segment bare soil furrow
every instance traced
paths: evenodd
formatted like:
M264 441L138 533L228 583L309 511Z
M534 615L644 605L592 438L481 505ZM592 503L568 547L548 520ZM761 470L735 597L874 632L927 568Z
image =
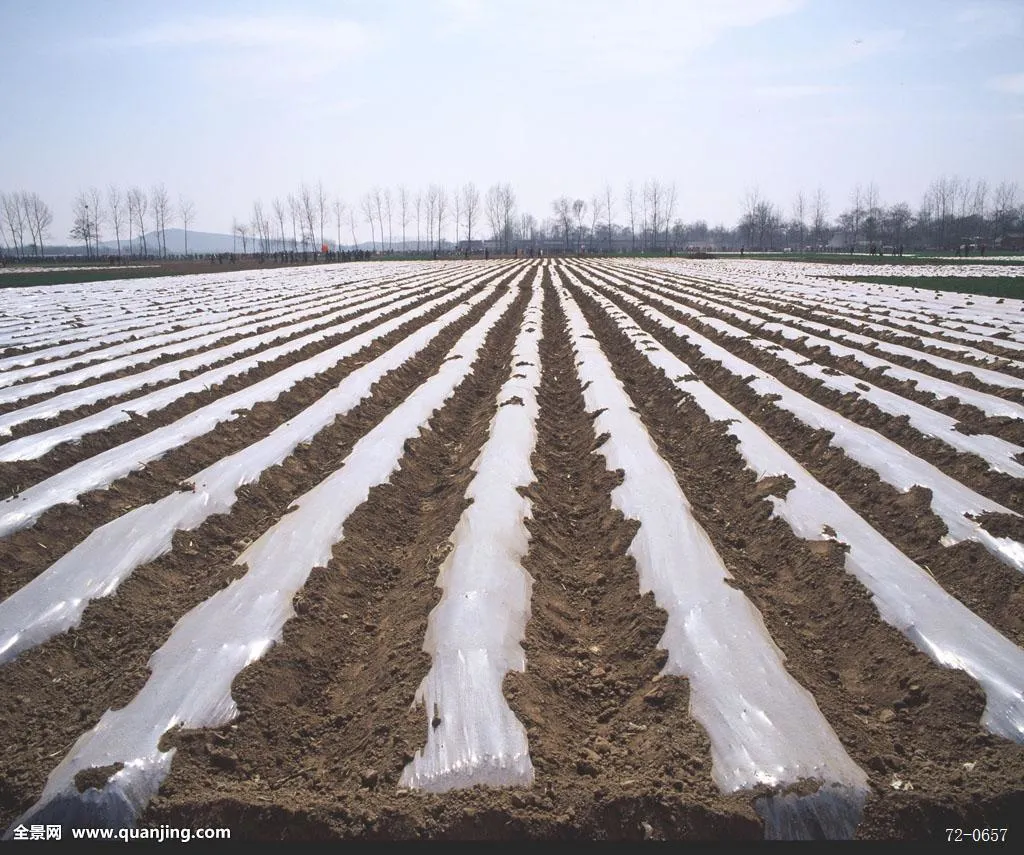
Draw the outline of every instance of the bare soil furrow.
M314 402L356 368L368 362L403 338L453 307L446 303L434 311L411 321L363 351L341 361L330 370L298 383L272 402L262 402L233 420L220 423L217 428L169 452L138 471L116 481L107 489L95 490L81 496L76 504L56 506L43 514L34 526L0 539L0 565L11 569L0 577L0 598L7 596L45 568L68 549L82 540L94 529L131 509L156 500L180 487L184 479L220 459L264 437L281 424ZM453 325L430 346L428 359L442 359L440 347L452 341L494 301L492 296L467 317ZM191 409L183 409L178 415L186 415Z
M922 404L962 422L964 430L979 433L987 433L1024 446L1024 425L1020 420L1003 417L990 417L973 406L952 398L940 398L929 392L918 389L915 383L890 377L883 368L869 369L853 356L835 357L825 346L809 345L802 339L787 339L781 333L764 330L725 311L705 304L692 302L687 291L681 289L677 291L680 302L705 314L722 319L754 335L806 355L810 359L820 364L866 380L882 388ZM776 320L766 309L745 302L742 307L744 311L761 316L766 321ZM957 377L953 381L969 387ZM881 358L889 359L889 354L880 354Z
M94 725L105 710L122 706L136 694L148 676L147 659L165 640L179 617L245 571L232 563L238 554L286 512L290 504L340 465L357 440L395 408L428 376L436 371L453 343L494 301L489 301L465 319L445 330L424 352L374 386L373 396L320 433L281 464L266 471L257 484L243 486L232 512L212 517L195 531L176 533L173 552L135 570L112 597L96 600L87 608L79 627L27 652L0 670L0 697L12 699L6 711L9 725L1 754L6 765L0 778L9 782L7 791L0 792L0 825L6 825L37 798L46 775L60 757L47 763L48 755ZM39 674L73 673L56 684L39 680Z
M979 391L1019 403L1024 399L1024 394L1021 390L985 383L967 369L975 362L962 354L952 355L927 346L917 339L909 343L905 340L897 341L891 336L872 330L866 330L837 320L831 316L821 315L807 308L806 304L773 302L723 292L703 282L711 297L729 301L742 300L744 308L763 314L783 313L798 318L792 323L795 329L804 329L801 320L826 325L841 333L835 336L829 334L825 336L843 342L842 332L851 332L866 336L874 341L851 343L852 347L896 364ZM949 370L927 359L928 354L946 357L964 365L963 371ZM880 341L903 345L921 353L920 357L894 353L880 346ZM994 370L992 365L979 363L976 366ZM1017 376L1007 371L1009 376Z
M512 348L530 292L525 286L511 310L491 332L475 369L417 440L408 443L400 468L389 483L372 489L368 499L349 519L329 566L315 569L295 604L297 616L285 625L283 641L237 677L232 692L241 712L233 724L218 730L175 733L165 741L178 747L175 766L143 821L218 824L237 813L256 837L281 838L294 833L368 838L426 833L451 836L474 823L478 806L509 797L477 791L445 797L395 793L401 771L423 739L423 712L410 709L415 691L431 664L422 649L428 614L440 598L434 584L450 535L467 503L464 495L472 476L471 465L486 440L498 390L509 374ZM261 809L268 799L281 809L275 816Z
M164 426L220 398L241 390L292 365L299 363L374 328L384 321L407 312L441 295L431 293L424 296L411 305L403 306L382 316L358 325L347 332L328 336L323 339L234 375L201 391L184 395L167 406L142 415L133 412L130 420L84 435L74 442L64 442L32 461L0 462L0 498L13 495L60 471L102 452ZM127 405L141 393L136 390L121 396L105 399L94 404L65 412L54 418L26 423L15 428L14 433L27 435L74 421L123 402ZM172 384L187 380L199 374L259 353L265 348L238 354L195 371L185 372L173 380L143 389L148 393ZM267 345L271 347L284 342L278 341Z
M692 329L745 360L771 374L797 392L865 427L877 431L938 468L951 477L1012 510L1024 513L1024 494L1020 480L1009 475L992 471L987 462L979 456L958 451L935 437L926 436L908 423L906 419L889 415L867 400L826 387L820 380L806 376L781 359L747 341L726 335L718 330L677 310L671 300L630 287L604 286L601 293L613 298L616 289L644 300L674 320ZM596 285L603 284L596 275L591 281Z
M853 758L870 775L872 790L857 836L937 839L943 825L999 816L1005 826L1024 799L1024 748L984 732L979 724L985 696L965 674L940 668L880 618L867 591L842 569L842 553L833 543L809 543L796 538L785 523L772 517L767 495L787 488L775 478L759 482L743 463L723 425L714 423L635 349L612 321L582 294L573 292L665 458L671 463L699 521L724 559L737 585L761 612L769 632L786 656L789 671L809 691ZM894 782L910 781L912 793L896 789ZM974 762L970 773L962 764Z
M83 389L113 380L125 378L162 365L186 359L212 349L229 345L260 334L273 332L277 328L285 331L280 338L190 372L182 372L179 380L239 358L245 354L259 351L295 338L329 328L337 322L333 317L338 311L337 306L318 311L312 310L306 320L315 320L321 317L325 318L324 322L299 332L288 332L286 328L297 322L269 323L256 332L227 336L210 345L178 353L169 353L87 379L60 385L51 391L43 392L0 404L0 414L8 413L39 402L70 389ZM39 429L37 423L25 423L14 428L11 433L17 436ZM358 310L360 305L373 299L375 295L369 294L349 306L345 310ZM33 378L6 388L16 392L19 386L28 385L47 378ZM115 403L116 397L105 400L106 406ZM165 383L145 387L148 392ZM246 323L246 315L240 315L239 324ZM137 390L129 395L138 395Z
M702 354L700 350L648 320L630 304L611 298L643 329L691 367L698 378L747 416L790 454L821 483L841 496L857 513L918 564L925 565L942 586L1018 645L1024 643L1024 576L1002 563L979 544L963 542L953 547L942 546L941 538L948 530L931 508L929 490L917 487L904 494L882 481L877 473L848 457L843 450L830 444L831 433L810 428L788 412L777 406L770 396L757 395L743 379ZM1013 533L1024 541L1024 524L1018 519Z

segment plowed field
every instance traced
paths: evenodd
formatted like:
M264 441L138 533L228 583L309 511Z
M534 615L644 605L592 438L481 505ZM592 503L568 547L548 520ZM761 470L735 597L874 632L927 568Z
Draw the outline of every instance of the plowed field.
M1024 796L1024 301L840 281L818 266L764 262L576 260L342 265L7 290L0 318L0 825L11 838L30 826L230 828L233 839L643 839L886 838L947 840L947 828L1014 830Z

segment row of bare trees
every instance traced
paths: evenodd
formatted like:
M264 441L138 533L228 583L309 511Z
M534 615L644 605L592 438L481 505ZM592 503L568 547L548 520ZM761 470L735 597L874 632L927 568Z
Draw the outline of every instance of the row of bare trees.
M830 244L856 248L889 246L896 247L909 243L920 248L950 249L966 242L1000 242L1024 228L1024 211L1016 182L1002 181L991 190L986 181L943 176L929 185L916 212L905 202L884 203L876 183L856 184L849 197L849 205L833 220L829 219L829 199L820 187L810 198L800 191L794 199L790 216L786 217L780 207L766 198L755 188L746 192L738 231L748 247L764 250L787 247L820 248Z
M362 197L359 204L361 215L370 227L372 246L375 252L379 243L381 250L394 251L395 225L400 228L400 249L404 251L411 249L414 234L416 252L425 248L441 250L447 241L457 246L464 240L472 244L475 228L478 234L481 211L481 193L472 181L450 191L444 185L431 184L424 190L411 191L406 185L400 185L393 194L390 188L375 186ZM500 240L505 221L515 210L515 197L509 184L491 186L484 199L494 238ZM445 229L450 227L453 231L451 242ZM353 211L353 244L355 242Z
M23 256L30 254L41 256L54 217L49 207L36 192L22 190L9 193L0 193L0 233L4 244L14 255ZM26 246L26 233L28 241Z
M875 182L855 185L846 207L832 220L824 189L796 193L788 213L756 188L746 191L737 228L709 227L702 219L688 223L676 216L678 201L676 184L655 179L627 183L619 195L609 183L588 199L563 195L551 202L551 216L540 224L531 214L519 211L517 197L510 183L493 184L483 194L472 181L451 190L437 183L420 190L374 186L352 205L327 192L322 181L300 184L295 191L266 205L259 199L253 203L251 217L233 222L232 233L241 252L312 251L358 243L358 222L368 225L373 251L440 250L448 245L480 247L483 236L497 252L543 246L565 250L659 252L694 245L759 249L888 246L904 245L948 249L968 241L1005 239L1024 232L1024 208L1017 183L1004 181L991 188L986 181L944 176L930 183L916 211L905 202L885 203ZM120 255L167 255L167 228L177 222L184 228L184 251L188 254L188 234L197 214L194 203L181 195L174 203L162 182L148 189L110 184L103 193L94 186L79 192L74 199L71 238L84 244L88 255L98 254L104 241ZM36 192L0 193L0 236L7 253L22 256L43 254L54 214Z
M441 250L444 246L479 240L481 217L486 216L494 240L507 249L516 237L516 196L510 184L495 184L482 196L473 181L450 191L443 185L431 184L426 189L413 192L405 184L394 188L374 186L353 205L347 204L340 196L328 194L319 180L315 186L304 183L284 199L274 197L268 210L264 208L262 200L255 200L249 220L234 219L232 233L243 252L312 251L342 247L350 234L352 246L358 246L357 222L361 220L369 227L372 251L393 252L397 248L401 251Z
M576 252L588 247L592 252L603 248L610 252L613 240L620 239L623 230L628 231L631 251L652 251L669 248L672 223L677 203L677 191L674 183L666 183L656 179L648 179L638 186L632 182L627 183L621 198L617 200L613 187L609 184L586 200L562 195L552 202L553 219L546 221L542 228L545 235L559 234L564 242L564 250L569 251L575 245ZM626 225L620 227L615 221L617 201L621 202Z
M168 225L174 222L181 222L184 232L184 252L188 255L188 232L195 219L196 209L192 201L182 196L173 204L164 184L158 183L148 191L137 185L124 189L115 184L109 184L105 193L94 187L78 192L73 202L70 238L85 245L87 255L100 254L100 245L106 232L109 243L111 232L118 257L141 255L167 255L166 233ZM155 247L149 244L150 235L156 241ZM147 235L147 227L152 229Z
M336 221L339 245L343 220L344 206L340 199L330 197L321 180L314 186L302 182L294 193L289 193L285 199L275 197L266 209L261 199L254 201L250 218L246 221L235 218L231 228L236 244L240 241L242 253L257 252L265 254L278 251L316 251L329 244L331 217L333 212Z

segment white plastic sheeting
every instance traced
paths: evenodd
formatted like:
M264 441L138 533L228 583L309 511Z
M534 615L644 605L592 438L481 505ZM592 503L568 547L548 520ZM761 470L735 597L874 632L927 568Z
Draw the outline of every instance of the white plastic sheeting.
M10 386L33 378L57 375L70 378L60 385L70 385L147 362L156 358L208 347L227 337L254 335L260 328L273 324L282 326L309 318L322 317L326 320L331 317L326 313L331 309L352 305L375 294L367 287L355 289L350 286L328 294L291 301L293 305L262 310L252 314L244 314L237 309L231 312L218 312L215 317L224 319L173 331L167 331L184 325L176 319L170 319L152 335L94 349L63 358L18 368L4 368L0 363L0 386ZM102 373L79 374L77 367L89 362L102 363Z
M247 318L236 318L236 331L245 337L228 344L213 346L225 336L220 333L214 333L199 339L168 346L162 354L173 355L198 349L196 354L121 378L121 386L125 392L164 379L177 377L181 372L194 370L284 337L296 335L312 328L335 322L360 310L368 303L375 305L382 301L379 297L366 302L364 294L347 295L323 301L319 307L292 312L280 319L282 325L272 330L257 334L257 330L268 325L264 321L249 323ZM94 363L62 373L53 374L5 388L0 390L0 404L24 399L67 387L75 387L87 381L152 361L155 355L148 353L135 353ZM393 286L384 293L392 297L398 289Z
M125 420L134 412L141 415L168 404L186 394L207 389L226 378L248 371L260 363L270 361L353 328L409 304L412 296L419 299L437 289L422 285L408 288L400 299L391 288L382 290L376 297L338 312L333 319L340 325L318 330L282 343L158 390L146 396L114 405L104 411L52 430L24 437L18 446L2 446L0 460L33 459L58 444L49 440L55 436L58 442L73 440L89 432ZM63 412L113 397L119 397L147 386L173 381L184 372L198 370L289 335L295 335L328 322L331 318L319 318L277 330L125 376L57 394L0 415L0 436L11 434L13 426L33 420L51 418ZM478 274L451 278L443 284L446 290L480 278ZM376 312L366 311L384 305Z
M825 387L869 401L884 412L895 417L905 416L909 424L925 436L936 437L957 451L974 454L982 458L992 470L1024 478L1024 464L1017 462L1017 455L1024 453L1024 448L992 435L964 433L957 429L958 421L924 405L858 379L810 361L804 355L782 347L770 340L755 336L716 317L700 314L679 303L678 298L671 290L651 283L633 286L649 299L660 299L675 310L704 324L729 337L740 339L789 364L795 371L821 382ZM625 282L622 278L601 272L605 279L613 283Z
M850 758L808 691L798 684L784 667L784 656L768 634L759 612L742 593L727 582L732 578L703 528L698 524L670 466L661 456L573 299L559 289L574 345L587 411L596 413L595 432L609 436L597 451L605 457L609 471L622 470L623 482L611 492L613 506L641 525L627 552L637 561L641 593L653 592L657 604L669 614L666 629L659 645L669 653L663 672L690 680L691 712L709 734L713 762L712 777L724 793L764 785L779 787L807 778L835 786L853 805L852 815L836 836L851 836L866 792L867 776Z
M774 397L775 406L794 415L799 421L813 429L822 429L831 432L830 444L842 450L853 460L877 473L882 481L902 492L907 492L916 486L926 487L931 493L930 505L933 511L946 525L948 532L941 540L946 547L965 541L978 542L1002 561L1020 572L1024 572L1024 544L1007 537L995 537L973 518L986 513L1018 515L1013 511L975 492L874 430L862 426L796 392L766 372L734 355L729 351L628 294L620 294L622 300L638 308L641 313L660 326L697 347L705 357L717 361L733 375L743 378L756 394ZM587 293L596 294L591 288L584 288Z
M487 441L473 465L474 476L465 496L471 500L450 537L451 549L440 569L437 584L444 593L430 615L423 649L431 656L432 666L419 687L414 700L427 711L426 744L403 770L399 786L436 792L482 784L493 786L529 786L534 778L526 732L502 694L502 682L508 670L524 671L527 663L521 645L529 615L533 579L520 565L530 543L524 520L530 515L531 502L518 491L534 480L530 459L537 440L537 389L540 379L539 352L542 295L539 270L533 282L533 293L511 357L512 375L500 389Z
M990 266L965 263L956 267L914 263L913 266L803 263L786 261L729 261L718 259L712 261L689 261L640 260L635 263L642 267L694 277L713 282L729 281L762 289L772 289L797 277L812 287L861 303L870 303L924 312L937 321L979 323L991 327L993 332L1008 331L1019 341L1024 330L1024 301L965 293L895 285L845 281L828 277L852 276L917 277L994 277L1021 276L1024 266Z
M871 328L900 335L940 335L947 338L934 341L935 345L975 355L989 362L1003 360L1021 366L1019 362L1010 361L974 347L959 345L956 341L968 341L974 344L983 343L1014 351L1024 351L1024 343L1008 338L994 337L992 327L974 323L957 324L961 329L943 325L935 318L882 306L873 301L870 305L859 304L831 296L822 300L822 286L826 282L820 282L816 288L793 286L784 290L776 289L770 295L766 292L763 299L779 302L783 300L796 301L807 307L823 310L830 316L840 317L855 323L867 323ZM729 288L728 292L737 297L749 296L749 289Z
M87 434L159 409L190 393L205 391L226 380L335 335L343 334L368 320L401 308L422 297L399 299L389 293L355 308L340 312L327 320L334 325L302 335L303 331L312 327L321 326L321 322L305 322L288 329L274 331L125 376L55 395L0 415L0 435L10 434L15 426L34 420L51 418L74 409L163 383L161 388L135 398L113 404L105 409L55 427L24 436L0 446L0 462L35 459L62 442L74 441ZM184 380L177 380L183 373L197 371L224 360L230 361ZM282 343L265 347L285 337Z
M240 413L260 402L274 400L297 383L322 372L431 308L430 303L411 312L378 325L308 359L290 366L237 392L222 397L165 426L82 461L26 489L16 496L0 501L0 537L29 526L48 509L62 503L75 501L82 493L103 487L165 453L207 432L222 422L236 419Z
M763 317L744 311L728 302L721 302L686 292L676 292L679 298L728 314L740 321L755 325L759 331L781 334L788 341L802 341L806 347L822 347L838 358L850 357L869 370L880 369L895 380L912 382L920 391L930 393L939 398L955 398L978 409L987 416L1024 418L1024 406L992 394L975 390L929 374L902 366L832 339L814 335L803 328L814 329L830 334L831 328L773 310L772 314L785 323L768 321ZM916 358L930 360L930 355L921 353Z
M754 276L739 276L726 274L711 280L701 277L701 286L707 285L736 297L758 297L770 303L798 301L809 308L824 310L828 316L839 316L858 322L865 320L879 324L881 329L896 325L903 326L912 325L925 334L933 333L957 340L991 344L1017 351L1024 351L1024 342L996 335L1000 330L1007 331L1013 327L1004 320L1002 326L962 319L951 321L907 308L906 297L909 292L907 288L896 288L903 293L903 299L874 293L866 289L874 286L834 279L805 276L777 276L767 280ZM904 275L914 275L914 268L907 268ZM897 329L889 331L907 335L907 330ZM946 341L943 346L956 347L955 342Z
M868 589L880 616L939 664L964 671L984 689L987 701L981 724L994 733L1017 742L1024 742L1024 651L942 589L932 576L897 549L832 492L815 480L804 468L738 410L695 378L675 380L692 374L688 366L643 332L627 315L598 294L595 298L645 357L713 420L727 422L726 432L738 439L738 452L758 478L786 475L795 485L783 499L770 495L775 515L785 520L800 539L819 541L834 540L847 546L844 568Z
M84 341L94 346L109 335L140 335L154 324L201 323L226 302L230 305L276 304L296 293L312 296L328 287L359 281L368 284L372 281L402 276L411 270L425 270L424 263L383 262L364 265L329 265L217 274L189 274L181 276L109 281L65 286L5 289L4 309L21 317L17 332L0 337L0 346L39 348L33 354L49 351L56 339L68 345Z
M442 367L356 444L339 469L295 502L291 511L240 554L235 563L248 567L245 574L179 619L165 644L149 658L150 677L138 694L122 709L106 711L94 728L82 735L50 775L38 801L16 823L56 822L131 827L170 769L174 751L160 751L159 743L164 733L178 725L188 728L217 727L231 720L237 711L230 689L234 677L280 639L283 627L293 614L292 600L314 567L328 565L333 546L343 538L343 526L352 512L366 501L372 487L385 483L398 468L406 442L418 435L431 417L448 400L471 369L487 334L514 301L511 289L456 343ZM125 764L101 789L90 788L80 795L73 780L80 771L120 763Z
M319 431L355 407L369 395L373 384L425 348L442 329L459 320L488 295L483 291L411 335L373 361L353 371L326 395L259 441L212 464L186 481L192 487L135 509L98 528L56 562L0 604L0 664L76 625L91 600L111 595L135 568L170 551L174 532L193 530L214 514L230 512L242 485L256 482L264 470L283 461L299 444L310 441Z

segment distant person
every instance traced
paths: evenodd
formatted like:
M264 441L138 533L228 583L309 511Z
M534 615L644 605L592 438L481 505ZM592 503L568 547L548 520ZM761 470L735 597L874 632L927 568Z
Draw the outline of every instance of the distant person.
M745 247L742 247L741 245L740 253L741 257L744 256L745 252Z

